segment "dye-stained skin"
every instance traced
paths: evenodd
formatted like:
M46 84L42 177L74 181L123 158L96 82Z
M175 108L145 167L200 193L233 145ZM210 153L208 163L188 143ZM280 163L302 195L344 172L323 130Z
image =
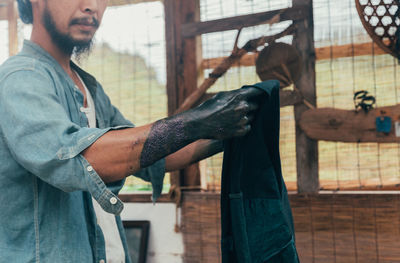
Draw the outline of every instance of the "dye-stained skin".
M226 92L222 92L205 102L196 108L168 118L157 121L152 126L149 134L144 144L140 159L140 164L141 168L150 165L159 159L169 154L174 152L188 144L199 139L214 139L221 140L228 138L244 135L250 131L250 123L254 117L254 113L258 106L256 102L257 95L260 95L261 91L255 88L247 88Z

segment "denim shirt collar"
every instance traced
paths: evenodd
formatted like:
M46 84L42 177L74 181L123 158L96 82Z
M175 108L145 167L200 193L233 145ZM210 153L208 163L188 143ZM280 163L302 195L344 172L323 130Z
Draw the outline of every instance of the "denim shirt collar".
M47 51L37 44L29 40L24 39L23 47L19 55L33 57L39 60L51 65L56 71L64 76L65 80L67 80L71 86L74 86L75 84L68 74L64 70L56 59L47 52ZM86 72L77 65L71 60L70 63L72 69L76 71L84 82L91 94L94 100L96 96L97 80L93 76Z

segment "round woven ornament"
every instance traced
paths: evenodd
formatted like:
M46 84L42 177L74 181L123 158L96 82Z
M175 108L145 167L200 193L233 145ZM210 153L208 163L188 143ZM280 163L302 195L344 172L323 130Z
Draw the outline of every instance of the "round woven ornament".
M363 25L366 30L375 43L384 51L399 59L400 57L400 30L398 29L400 24L399 13L399 0L355 0L357 10Z
M301 61L300 56L297 50L292 46L288 44L284 43L276 43L274 42L266 47L260 52L256 61L256 71L258 75L262 81L274 79L279 81L281 88L289 86L293 83L300 77L301 67Z

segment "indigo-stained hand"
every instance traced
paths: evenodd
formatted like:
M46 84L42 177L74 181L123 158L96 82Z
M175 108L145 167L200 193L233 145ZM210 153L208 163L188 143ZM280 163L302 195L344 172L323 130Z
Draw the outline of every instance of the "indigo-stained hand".
M191 127L195 133L200 133L200 138L211 139L217 139L221 140L238 136L242 136L249 132L251 127L250 124L258 107L259 98L262 93L259 89L250 87L248 88L241 89L225 92L221 92L191 111L190 113L195 125Z
M140 161L141 167L145 167L168 154L176 151L188 144L199 139L214 139L221 140L238 136L243 136L249 132L251 128L250 124L253 119L263 92L257 88L249 87L231 91L221 92L216 95L195 108L156 122L153 125L143 148Z

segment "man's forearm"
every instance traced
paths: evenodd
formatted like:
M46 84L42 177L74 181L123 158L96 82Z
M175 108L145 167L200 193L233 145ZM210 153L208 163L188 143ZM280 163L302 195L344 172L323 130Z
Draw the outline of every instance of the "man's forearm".
M144 143L140 159L140 167L146 167L169 154L173 153L200 138L195 129L191 127L190 113L183 113L185 114L180 114L173 117L160 120L155 122L151 127L148 137Z
M141 169L140 164L140 158L144 144L146 141L150 132L152 124L144 126L119 130L109 131L101 137L93 144L81 153L88 161L104 182L111 182L120 180L129 175L133 174Z
M218 140L199 140L190 144L178 151L170 155L165 158L166 162L166 172L179 170L184 168L191 164L195 163L222 151L223 147L222 141Z
M142 153L143 147L148 138L152 126L141 127L115 131L110 131L104 135L91 146L83 152L84 157L88 160L102 179L106 182L110 182L120 180L129 175L133 174L142 168L140 164L140 157ZM193 163L197 162L215 154L223 150L222 141L202 139L194 142L173 153L166 156L166 172L182 169Z

